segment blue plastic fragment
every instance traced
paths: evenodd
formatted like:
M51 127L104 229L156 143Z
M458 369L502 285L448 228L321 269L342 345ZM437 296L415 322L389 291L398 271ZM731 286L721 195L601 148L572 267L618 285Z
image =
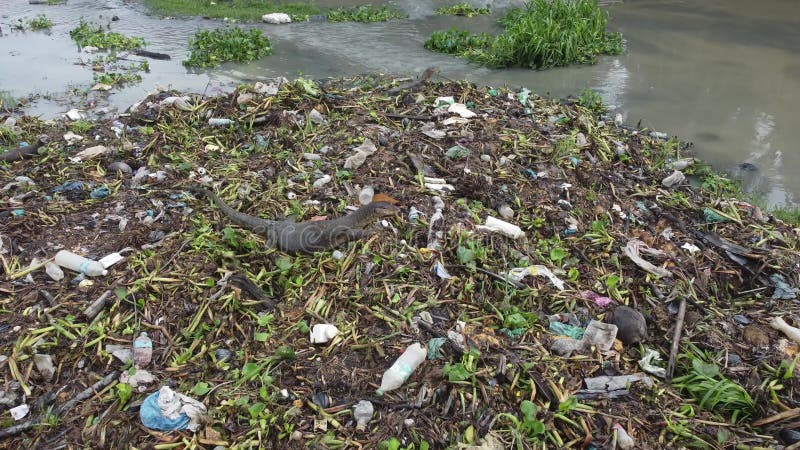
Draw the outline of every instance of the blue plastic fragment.
M782 275L775 273L770 276L770 280L774 286L774 291L772 297L774 299L783 299L787 300L796 299L800 293L800 289L793 287L787 283Z
M84 190L84 183L79 181L73 181L69 182L66 182L61 185L56 187L51 190L54 192L60 193L71 192L78 192Z
M513 329L501 328L500 331L501 332L507 335L509 338L514 339L521 337L524 333L525 332L525 328L517 328Z
M441 347L446 343L446 338L440 337L429 339L427 346L427 359L431 360L442 357Z
M12 210L12 215L17 216L21 216L25 214L25 213L24 209L20 208Z
M567 228L569 229L565 229L563 233L566 235L571 235L577 233L578 230L574 228Z
M534 180L538 178L538 176L537 172L529 168L524 169L524 173L532 179L534 179Z
M582 338L584 334L585 330L583 328L563 323L554 321L549 323L549 330L555 334L568 336L574 339L578 340Z
M576 166L580 163L580 159L576 157L572 156L571 155L570 159L573 165Z
M93 199L101 199L105 198L109 195L110 191L108 187L106 186L102 186L95 189L90 193L90 197Z
M158 404L158 400L160 391L156 391L146 398L140 408L140 419L145 426L151 429L163 431L183 430L187 428L190 421L189 417L183 413L175 419L169 419L163 416L161 409Z

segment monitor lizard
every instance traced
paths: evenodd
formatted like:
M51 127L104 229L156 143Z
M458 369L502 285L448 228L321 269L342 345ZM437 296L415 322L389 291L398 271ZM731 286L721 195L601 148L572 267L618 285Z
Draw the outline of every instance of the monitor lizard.
M353 240L358 240L374 233L362 228L379 218L399 214L400 208L388 202L375 202L362 206L357 210L347 215L334 219L328 220L297 222L289 219L285 220L269 220L249 215L233 209L212 192L199 186L190 186L189 190L202 194L210 198L231 221L237 225L263 236L267 239L267 246L276 247L289 253L311 253L332 248Z

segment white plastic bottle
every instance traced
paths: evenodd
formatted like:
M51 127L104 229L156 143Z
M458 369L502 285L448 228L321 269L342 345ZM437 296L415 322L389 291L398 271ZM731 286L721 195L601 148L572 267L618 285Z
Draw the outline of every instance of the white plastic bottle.
M425 359L427 355L427 350L419 343L414 343L405 350L404 352L386 372L384 372L380 388L375 392L379 395L399 387L404 383L413 372Z
M100 262L89 259L66 250L61 250L56 255L54 261L57 265L73 271L82 273L88 276L96 276L105 275L108 273Z

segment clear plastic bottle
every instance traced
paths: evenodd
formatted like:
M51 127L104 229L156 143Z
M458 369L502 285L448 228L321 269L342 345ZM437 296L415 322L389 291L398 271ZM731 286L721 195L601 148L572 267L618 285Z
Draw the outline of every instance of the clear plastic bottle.
M45 263L45 270L48 276L50 276L52 280L58 281L64 278L64 274L60 267L56 264L52 262Z
M141 368L145 367L150 363L152 356L152 341L146 332L141 332L139 337L136 338L133 342L133 360L135 368Z
M425 359L427 355L427 349L419 343L414 343L405 350L404 352L386 372L384 372L380 388L375 392L379 395L399 387L404 383L413 372Z
M54 259L55 264L62 267L73 271L82 273L88 276L96 276L105 275L108 273L100 262L89 259L66 250L61 250L56 255Z
M374 408L372 403L367 400L360 400L353 408L353 415L356 422L356 429L362 431L366 428L367 423L371 420L374 412Z

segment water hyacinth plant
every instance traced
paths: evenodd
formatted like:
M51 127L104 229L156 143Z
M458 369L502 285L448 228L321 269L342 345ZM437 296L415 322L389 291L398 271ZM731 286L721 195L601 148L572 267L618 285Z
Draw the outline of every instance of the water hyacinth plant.
M398 10L389 8L387 6L375 7L369 4L348 8L339 8L328 12L327 17L328 21L333 22L343 22L347 21L360 22L375 22L386 21L394 19L402 19L407 17L407 15Z
M490 7L481 8L475 7L467 3L461 2L448 7L437 8L436 13L440 15L453 15L458 16L473 17L473 16L490 14Z
M606 32L607 16L595 0L532 0L522 8L514 8L501 20L504 30L500 35L487 40L484 35L474 35L456 30L434 33L424 45L427 49L454 54L491 67L501 68L512 67L525 67L541 69L572 64L594 63L598 54L618 54L622 52L622 37L618 32Z
M81 47L90 46L100 49L105 49L128 50L141 47L145 45L144 39L139 37L130 37L114 32L106 32L102 25L90 23L81 18L77 27L70 31L70 35L75 42Z
M224 29L206 30L196 33L194 38L189 39L190 57L182 63L187 67L210 68L229 61L244 63L250 62L272 53L269 39L258 29L251 29L246 31L238 27Z

